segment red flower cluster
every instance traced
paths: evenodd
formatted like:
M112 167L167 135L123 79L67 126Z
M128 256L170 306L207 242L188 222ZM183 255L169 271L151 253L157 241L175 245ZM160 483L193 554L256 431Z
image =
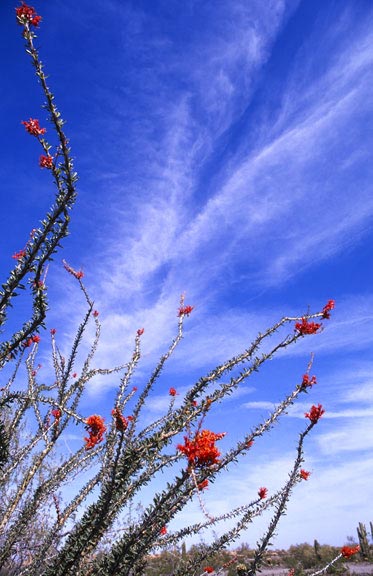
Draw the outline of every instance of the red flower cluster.
M301 469L300 473L300 477L304 480L308 480L308 479L310 475L312 473L303 469Z
M38 136L42 135L46 133L46 129L40 127L39 120L30 118L29 121L24 121L20 122L25 126L26 131L30 134L34 136Z
M41 339L39 335L37 334L35 335L33 335L25 341L24 346L25 348L30 346L35 343L39 343Z
M137 332L137 336L140 337L144 332L144 328L140 328L142 329L138 329Z
M175 397L177 394L177 392L175 388L171 387L169 390L169 395Z
M312 376L311 379L308 374L304 374L306 375L303 375L302 384L302 388L312 387L313 385L317 383L317 381L316 376Z
M56 329L54 328L53 328L50 330L50 334L53 335L57 334L56 333Z
M29 24L37 28L42 18L41 16L37 15L36 11L33 7L29 6L23 1L21 6L16 8L16 14L18 21L21 25Z
M97 318L99 316L99 312L96 310L94 310L93 314L94 318Z
M335 301L333 300L329 300L322 310L323 316L323 318L328 319L330 318L330 312L335 306Z
M53 409L51 412L52 416L54 417L54 421L53 425L56 427L58 426L61 415L62 415L61 410L57 409Z
M183 445L178 444L177 449L181 451L188 459L189 466L198 467L210 466L219 462L218 458L220 453L215 444L215 442L221 439L225 436L225 433L214 433L208 430L203 430L196 433L195 437L191 440L186 436L184 438L185 444Z
M12 258L16 260L20 260L25 257L26 253L26 251L25 249L21 249L21 250L12 255Z
M64 260L63 263L65 270L78 279L82 279L84 276L84 272L81 270L77 271L74 269Z
M302 318L302 322L297 322L295 325L295 331L299 332L299 334L303 335L310 334L314 334L318 332L322 325L319 323L313 322L309 322L307 318Z
M214 572L215 571L213 567L211 566L207 566L205 567L204 568L204 572L208 573L209 574Z
M264 499L266 498L268 493L268 489L264 487L261 487L258 491L258 495L260 499Z
M347 546L343 546L341 550L341 553L344 558L349 558L360 551L360 547L361 546L357 545L353 547Z
M161 536L162 535L166 535L167 534L167 530L166 526L163 526L160 531Z
M325 412L321 404L318 404L318 406L312 405L310 412L306 413L305 412L305 417L309 419L314 424L318 422L318 421L322 416Z
M92 448L97 444L103 441L103 435L106 430L106 428L104 424L104 420L101 416L97 415L92 415L86 419L86 429L89 433L89 437L84 437L85 444L85 449L88 450Z
M193 311L194 307L189 305L187 306L181 306L178 311L178 317L187 316Z
M122 432L123 432L127 429L128 425L128 419L124 417L121 413L118 408L114 408L111 413L115 420L115 425L116 429Z
M39 158L39 165L41 168L45 168L50 169L53 167L53 160L52 156L48 155L41 155Z

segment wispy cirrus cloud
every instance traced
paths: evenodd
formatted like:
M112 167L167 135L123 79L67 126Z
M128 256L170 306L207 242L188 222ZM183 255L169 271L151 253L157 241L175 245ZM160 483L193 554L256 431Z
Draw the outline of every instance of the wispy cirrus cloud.
M147 138L146 148L151 170L145 165L143 177L127 181L130 192L131 219L126 204L117 203L111 217L111 228L103 241L102 268L96 277L106 301L130 303L133 307L155 305L177 295L186 288L191 296L200 298L207 289L211 298L219 287L232 277L257 287L282 283L301 270L330 257L360 239L372 218L373 208L369 170L360 171L360 166L366 163L366 142L361 146L361 134L372 109L368 95L371 82L372 57L368 47L372 32L368 24L360 27L358 39L335 32L335 47L328 52L321 74L312 69L312 44L305 45L295 59L287 82L283 83L278 117L260 125L258 143L249 151L244 133L235 155L223 160L209 187L209 200L201 202L201 180L206 161L212 154L222 132L221 122L213 123L209 102L219 101L219 109L229 125L237 119L250 101L250 88L242 97L242 81L237 69L244 61L248 87L257 70L268 57L268 51L283 18L283 10L277 9L277 17L261 35L252 26L247 29L234 19L220 40L222 51L212 51L212 35L204 47L202 35L188 62L189 69L181 60L180 70L190 82L187 90L178 90L166 114L162 113L158 119L162 127L159 138ZM229 77L231 89L224 90L215 69L221 69L224 77ZM152 105L162 107L165 94L153 96ZM301 75L306 61L313 73ZM162 62L162 72L174 63ZM202 63L197 61L201 52L205 55ZM220 93L219 99L210 95Z

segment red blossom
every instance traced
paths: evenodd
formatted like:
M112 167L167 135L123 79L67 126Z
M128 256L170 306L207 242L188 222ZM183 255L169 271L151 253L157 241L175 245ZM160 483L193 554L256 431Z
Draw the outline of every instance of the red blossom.
M38 343L39 343L41 339L39 335L35 334L35 335L30 336L23 344L24 347L29 347L33 345L31 344Z
M203 490L207 488L209 484L208 478L204 480L197 484L198 490Z
M299 332L299 334L304 335L309 334L313 334L317 333L322 326L322 324L314 322L309 322L307 318L302 318L302 322L297 322L295 325L295 331Z
M25 249L21 249L21 250L12 255L12 258L18 260L20 260L26 256L26 251Z
M322 310L323 318L328 319L330 318L330 312L335 306L335 301L333 300L329 300Z
M305 412L305 417L309 419L313 424L317 423L318 421L322 416L325 412L321 404L318 404L318 406L312 405L310 412L306 413Z
M134 386L132 390L134 392L136 392L138 390L137 386Z
M77 377L77 373L75 371L72 375L72 378L76 378Z
M308 479L311 474L312 473L303 469L301 469L300 473L300 477L304 480L308 480Z
M189 466L198 467L210 466L218 463L219 462L218 458L220 453L215 444L215 442L221 439L225 436L225 433L214 433L208 430L203 430L196 433L192 440L188 437L184 435L184 445L177 445L177 449L181 451L188 459Z
M26 131L31 135L36 136L40 136L46 133L46 129L40 127L39 120L30 118L29 121L24 121L20 122L25 126Z
M142 329L138 329L137 332L137 336L140 337L144 332L144 328L140 328Z
M122 432L123 432L127 429L128 425L128 421L121 413L118 408L114 408L111 413L115 420L115 425L116 429Z
M131 422L134 420L134 417L131 415L127 417L127 420Z
M93 313L93 315L96 319L99 315L99 313L96 309Z
M193 311L194 307L189 305L187 306L181 306L178 311L178 316L180 317L185 316L189 316L189 314Z
M36 11L33 7L29 6L23 1L21 6L16 8L16 14L19 24L23 25L28 24L32 25L37 28L42 18L41 16L37 15Z
M45 168L50 169L53 167L53 160L52 156L48 155L41 155L39 158L39 165L41 168Z
M308 374L304 374L303 377L301 387L303 388L312 387L313 385L317 383L317 381L316 376L312 376L311 379Z
M97 444L103 441L103 435L106 430L104 423L104 419L98 415L91 415L86 420L86 429L89 433L89 437L84 437L85 444L85 449L88 450L92 448Z
M53 409L51 412L51 413L54 418L54 420L53 424L56 428L58 426L61 415L62 415L61 410L57 409Z
M361 546L357 545L353 547L347 546L343 546L341 549L341 553L343 557L348 559L349 558L360 551L360 547Z
M246 446L247 448L251 448L253 446L254 442L253 440L250 440L246 442Z
M268 489L264 487L261 487L258 491L258 495L260 499L264 499L266 498L268 493Z
M175 397L177 394L177 392L175 388L171 387L169 390L169 395Z
M50 334L53 335L57 334L56 333L56 329L54 328L53 328L50 330Z
M205 567L204 568L204 572L208 573L209 574L214 572L215 571L213 567L211 566L207 566Z
M39 280L39 281L33 283L34 288L42 290L45 286L43 281Z
M74 269L64 260L63 263L65 270L79 280L83 278L84 276L84 272L81 270L77 271Z
M160 531L160 535L165 535L167 534L167 530L166 526L163 526Z

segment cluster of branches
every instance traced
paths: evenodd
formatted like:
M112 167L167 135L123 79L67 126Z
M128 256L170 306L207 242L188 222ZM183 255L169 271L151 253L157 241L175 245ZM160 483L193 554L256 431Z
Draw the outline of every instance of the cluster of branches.
M182 340L184 320L193 310L181 301L176 332L146 383L138 391L132 384L136 368L141 358L141 328L135 335L132 355L127 363L113 368L98 368L94 366L101 328L99 316L83 282L83 273L65 265L78 284L87 305L86 313L77 331L70 353L65 357L60 353L55 330L51 330L52 385L40 377L37 360L40 338L36 333L43 325L46 312L45 266L67 233L70 211L75 199L75 175L62 121L47 83L34 41L40 18L32 8L23 3L17 10L18 23L22 26L26 45L45 96L49 119L57 135L58 142L53 155L38 120L24 121L25 129L37 138L44 152L39 165L50 170L57 188L56 202L23 250L16 254L17 264L4 284L0 302L1 322L5 324L7 310L25 278L30 277L34 316L0 346L1 367L8 363L8 377L1 387L0 470L1 501L0 542L0 569L9 568L15 574L30 576L142 575L149 552L176 544L211 527L222 525L221 534L194 558L181 559L174 576L194 574L205 560L232 543L249 524L266 510L272 510L272 518L244 575L254 575L258 571L295 485L308 477L309 473L302 469L304 441L324 412L321 406L312 406L299 437L293 465L282 488L267 498L267 489L262 487L251 501L224 514L212 516L203 508L202 493L207 484L245 455L256 439L268 431L300 395L306 393L315 381L307 372L264 421L259 423L222 455L215 445L222 435L202 428L206 415L278 352L321 329L321 324L312 319L329 317L333 303L329 302L320 312L296 317L285 317L254 340L244 351L220 364L189 387L188 392L176 404L175 389L170 389L168 412L150 424L144 424L143 411L165 365ZM117 374L118 385L110 424L106 426L101 415L83 415L80 409L82 394L94 377ZM151 502L135 519L131 517L109 546L103 546L120 515L140 499L143 490L165 470L173 479L154 495ZM170 533L166 527L195 496L201 500L203 514L201 521ZM63 439L72 425L85 428L88 434L77 451L67 453ZM88 327L93 322L95 332L81 367L77 368L77 356L84 351ZM71 494L72 481L80 477L80 489ZM39 526L36 540L30 537L30 526ZM24 364L27 384L21 379ZM214 571L207 565L205 572Z

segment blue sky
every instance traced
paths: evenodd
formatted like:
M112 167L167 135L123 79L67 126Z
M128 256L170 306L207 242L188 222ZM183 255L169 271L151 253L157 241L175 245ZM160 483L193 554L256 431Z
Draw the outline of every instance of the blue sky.
M144 326L143 360L138 377L139 385L174 333L180 293L196 308L187 323L185 339L156 390L148 417L157 416L168 401L167 390L171 384L181 392L207 369L244 349L259 330L263 330L283 315L298 315L310 309L320 309L331 297L337 301L332 320L321 335L306 339L267 365L209 420L210 428L228 432L224 446L254 425L304 374L311 352L316 352L313 370L319 382L305 402L297 405L250 457L215 484L208 494L208 509L217 510L240 503L263 485L273 491L290 466L303 415L312 403L323 403L327 411L308 443L306 468L313 472L310 480L298 487L275 542L278 548L305 541L343 544L359 522L371 520L366 504L373 499L373 371L372 161L373 7L369 0L234 0L230 1L169 0L89 2L85 0L34 3L43 20L38 40L51 86L64 119L80 178L78 202L72 216L71 234L48 274L53 305L48 325L57 327L66 346L84 308L79 295L61 268L62 257L85 272L87 284L100 312L104 336L97 362L104 366L128 360L135 329ZM3 50L1 94L2 111L0 136L2 197L0 269L5 277L12 263L10 255L23 246L29 233L53 201L53 188L46 172L39 169L37 143L25 134L19 121L37 116L44 123L40 94L15 21L13 3L6 0L0 5L0 28ZM98 404L109 415L115 379L96 382L84 402L87 410ZM253 545L260 532L253 527L242 539ZM198 516L198 505L192 506L180 521Z

